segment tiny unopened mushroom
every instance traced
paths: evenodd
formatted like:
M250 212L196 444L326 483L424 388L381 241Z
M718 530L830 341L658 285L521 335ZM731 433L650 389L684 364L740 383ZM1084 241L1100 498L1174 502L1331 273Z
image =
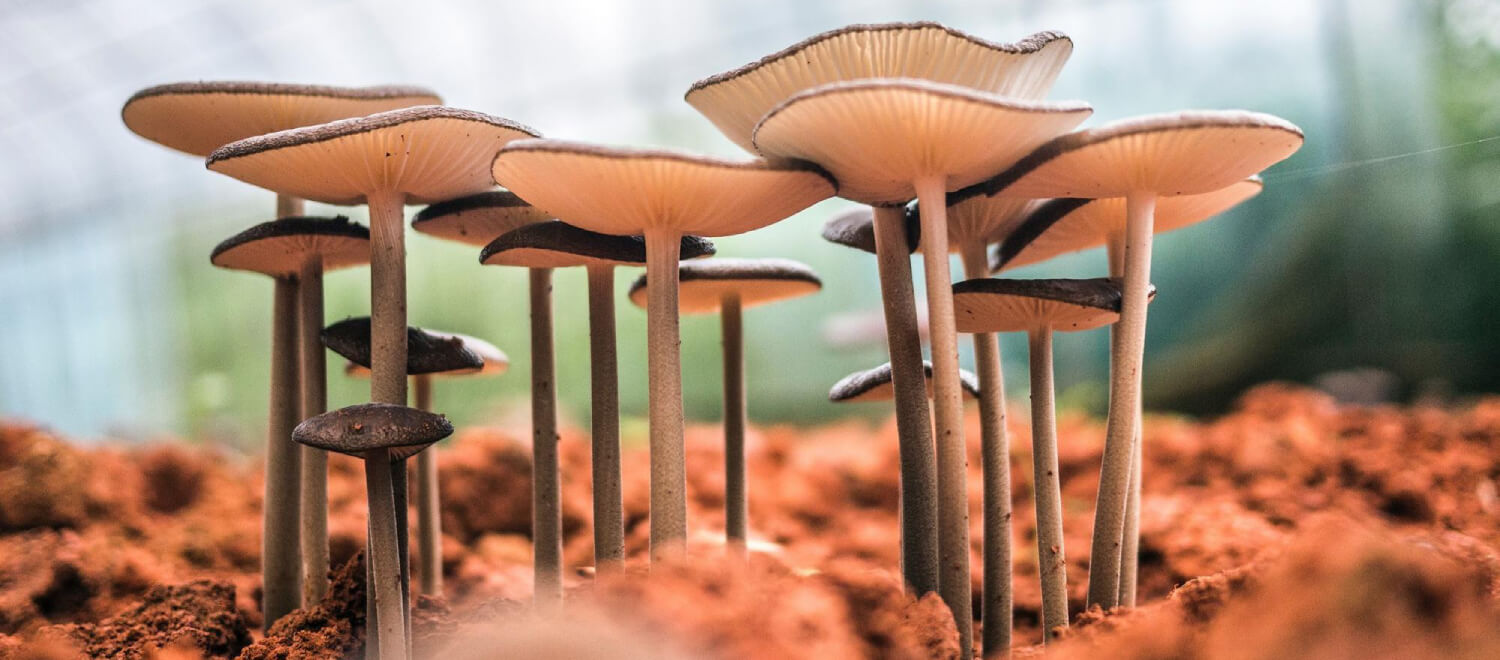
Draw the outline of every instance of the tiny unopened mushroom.
M892 401L896 394L892 379L892 367L890 363L884 363L873 368L852 373L839 380L830 388L829 401L837 403L851 403ZM980 394L979 381L974 374L966 370L960 369L960 380L964 395L971 400L977 400ZM930 398L934 395L932 363L924 360L921 364L925 394Z
M443 416L400 405L381 403L366 403L339 409L305 420L294 429L292 436L297 442L320 449L349 455L364 459L369 516L371 564L374 572L366 594L379 614L375 622L366 624L377 628L366 635L368 640L378 639L380 657L384 660L398 660L407 657L406 595L398 572L390 570L399 562L398 532L390 468L451 434L454 428Z
M557 220L521 226L499 236L482 250L479 259L482 264L526 267L534 270L581 266L587 269L589 306L591 374L593 520L596 569L600 575L610 575L624 569L624 525L620 473L619 414L614 301L614 268L623 265L646 265L646 243L641 237L608 235L581 229ZM693 236L682 236L679 259L693 259L713 255L714 247L709 241ZM560 546L560 533L554 543Z
M742 312L744 308L812 294L822 289L822 282L809 266L786 259L749 259L720 258L700 262L684 263L679 266L679 311L686 314L719 313L721 322L724 399L725 467L725 517L726 539L731 554L744 558L747 552L748 503L745 455L745 432L747 423ZM649 306L649 277L643 274L630 288L630 299L639 307Z

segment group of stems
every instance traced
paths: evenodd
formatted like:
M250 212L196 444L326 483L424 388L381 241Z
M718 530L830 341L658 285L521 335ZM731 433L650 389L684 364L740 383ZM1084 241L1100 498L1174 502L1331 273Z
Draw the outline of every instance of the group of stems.
M1120 584L1117 605L1135 607L1138 578L1139 552L1139 524L1143 449L1142 445L1141 412L1142 406L1138 405L1134 432L1130 474L1125 513L1125 520L1121 550ZM1124 239L1121 234L1109 238L1107 242L1107 255L1109 266L1109 276L1116 281L1124 281ZM1111 329L1110 342L1112 364L1114 364L1116 347L1115 335Z

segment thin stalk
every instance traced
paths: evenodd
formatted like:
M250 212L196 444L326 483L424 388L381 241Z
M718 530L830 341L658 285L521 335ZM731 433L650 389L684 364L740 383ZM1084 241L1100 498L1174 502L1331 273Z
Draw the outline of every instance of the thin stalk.
M417 533L419 558L418 571L420 591L423 595L435 596L442 594L443 588L441 534L441 518L437 447L432 446L416 455L417 487ZM415 407L425 411L432 411L432 375L419 375L413 377Z
M746 404L743 345L742 306L738 294L728 294L721 301L721 320L724 402L725 460L725 493L726 539L729 553L743 560L747 557L747 475L745 454Z
M619 413L616 329L614 301L614 267L606 265L588 266L592 415L592 465L594 524L594 546L596 570L599 575L616 574L623 570L624 552L624 538L619 435Z
M1007 434L1003 370L997 335L993 333L972 334L976 366L980 387L979 407L982 437L981 444L983 487L983 584L981 618L983 625L982 649L990 658L1010 651L1013 623L1012 568L1012 512L1009 440ZM989 274L986 246L982 243L962 246L961 253L966 279L983 278Z
M404 598L399 579L399 557L393 540L397 534L394 497L391 479L391 459L387 450L368 451L365 456L365 473L367 484L367 499L370 504L369 528L371 536L379 541L372 544L369 560L367 597L378 615L375 620L367 622L367 657L373 642L375 656L383 660L406 660L407 635L404 621Z
M937 495L937 470L932 438L932 430L910 265L910 252L904 227L904 210L900 207L873 207L877 257L892 375L900 458L900 501L902 570L907 588L918 596L938 590Z
M1066 581L1066 566L1055 416L1052 330L1047 327L1038 327L1029 332L1029 354L1034 487L1037 527L1037 553L1042 591L1043 642L1048 644L1057 638L1059 629L1065 629L1069 623Z
M329 569L327 479L327 451L303 445L300 449L302 463L301 486L301 546L303 566L302 604L305 608L315 605L323 599L329 588ZM301 377L301 418L308 419L326 411L326 354L320 338L324 317L322 260L317 256L304 264L299 277Z
M678 269L681 235L676 231L656 229L646 232L648 296L648 374L651 478L650 485L650 553L652 562L684 558L686 554L686 494L683 435L683 411L678 303Z
M297 385L299 358L297 345L298 327L297 307L298 283L295 278L275 278L272 323L270 416L268 427L264 504L264 527L262 555L264 627L267 631L276 620L299 607L301 602L300 511L300 447L292 439L291 434L299 419L299 389Z
M551 293L552 285L552 269L529 269L531 337L531 369L533 448L533 532L534 554L534 605L538 611L550 613L560 609L562 601L561 563L562 557L560 487Z
M1118 605L1121 552L1132 448L1140 405L1141 368L1144 348L1153 220L1156 195L1149 194L1131 194L1127 199L1127 226L1125 240L1123 290L1121 319L1116 326L1115 358L1119 366L1112 366L1109 409L1090 557L1088 604L1110 609Z
M371 401L401 405L407 404L407 320L403 206L405 197L399 193L381 193L367 196L371 228ZM404 473L399 485L393 478L390 459L384 457L378 466L367 465L367 481L372 470L385 473L379 480L386 487L385 494L369 501L370 519L367 547L371 560L371 570L367 572L367 593L395 590L394 594L387 593L386 600L397 602L382 609L377 602L367 605L367 615L375 619L367 622L367 629L377 631L372 638L380 657L400 658L408 655L404 602L400 602L404 593L400 554L400 531L396 521L404 516L396 508L397 488L404 489ZM375 520L387 517L392 522L386 527L376 526ZM389 565L382 571L374 564L389 559ZM393 613L399 618L395 622L383 618ZM393 628L400 631L396 637L388 637Z
M390 466L395 517L397 533L397 549L403 612L403 621L408 642L412 640L410 578L411 565L410 558L410 542L408 459L403 458L398 460L392 460Z
M1139 522L1141 498L1142 460L1143 445L1139 407L1134 433L1130 480L1127 501L1125 523L1121 549L1121 561L1120 584L1118 592L1119 604L1129 607L1135 607L1138 578L1139 554ZM1123 282L1124 266L1123 259L1124 255L1123 236L1114 236L1107 241L1107 249L1110 277ZM1113 365L1115 346L1113 328L1111 328L1111 356Z
M958 357L946 221L946 194L942 178L930 178L915 183L921 214L921 246L924 262L933 364L935 433L938 471L940 573L938 590L954 616L959 632L961 653L973 653L969 523L966 479L967 468L961 386L958 375Z

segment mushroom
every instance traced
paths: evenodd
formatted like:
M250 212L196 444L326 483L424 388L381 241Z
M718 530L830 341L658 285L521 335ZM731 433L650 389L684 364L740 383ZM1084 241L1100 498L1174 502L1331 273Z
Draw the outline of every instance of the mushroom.
M420 203L449 199L492 187L484 165L501 145L519 137L536 135L535 131L510 121L471 111L439 106L418 106L249 138L217 148L207 159L207 168L280 193L336 205L368 204L371 221L372 400L380 403L406 404L406 303L403 205L408 201ZM376 555L372 565L375 582L400 579L399 565L380 565L387 558ZM405 490L404 472L390 486L390 491ZM379 638L380 653L406 653L407 649L387 649ZM395 507L393 500L371 503L371 508ZM388 630L383 621L376 629ZM383 485L372 492L385 492Z
M592 412L592 482L595 561L598 574L607 575L624 570L624 528L620 473L619 419L614 302L614 267L624 265L644 265L647 259L645 241L640 237L607 235L581 229L557 220L519 227L501 235L484 248L479 257L481 264L529 267L535 270L579 266L586 267L588 278ZM681 240L679 259L692 259L715 254L712 242L686 235ZM560 548L560 535L550 546ZM548 578L560 582L560 575L554 574ZM550 569L560 572L560 565Z
M745 455L746 402L742 313L744 308L812 294L822 289L822 282L809 266L786 259L746 259L720 258L702 262L681 264L678 269L679 295L678 305L681 313L719 313L721 323L724 401L725 463L725 537L730 554L741 559L746 558L748 506ZM644 308L649 306L649 275L643 275L632 284L629 294L631 301Z
M369 230L344 218L290 217L258 224L216 245L209 260L217 267L263 273L276 279L272 319L271 386L262 552L263 584L263 608L270 623L300 606L304 568L301 555L300 474L299 447L290 441L291 430L299 418L297 376L298 278L311 262L322 265L308 281L321 294L321 270L367 264ZM310 579L327 581L326 572Z
M133 94L122 107L121 116L127 127L138 135L178 151L202 158L224 144L253 136L409 106L442 102L434 92L419 87L391 86L355 88L275 83L213 81L177 83L151 87ZM304 593L300 595L303 604L317 603L326 591L328 567L326 493L326 454L305 448L300 455L302 481L300 501L289 503L302 511L301 558L276 551L278 557L302 563ZM316 333L323 327L320 314L302 324L301 335L303 406L300 417L294 405L281 408L289 417L272 423L272 429L290 428L297 420L323 411L327 401L323 394L326 375L308 360L321 360L322 352L316 345ZM270 577L270 572L285 573L285 568L264 565L264 624L267 630L276 619L297 606ZM306 283L295 288L299 309L308 313L321 306L321 279L310 272L302 274ZM302 200L284 195L277 195L277 217L300 216L303 212Z
M1232 185L1296 152L1304 139L1300 128L1272 115L1241 111L1189 111L1125 119L1058 137L1039 148L1005 172L957 194L961 197L978 194L1033 198L1069 197L1092 198L1125 197L1127 213L1120 270L1123 284L1122 318L1115 328L1111 357L1111 385L1105 447L1096 507L1087 602L1108 609L1117 605L1120 591L1119 570L1135 433L1138 420L1154 208L1159 197L1206 193Z
M346 407L305 420L291 433L294 440L308 446L364 459L368 503L394 502L390 468L454 432L451 425L443 416L400 405L381 403L368 403ZM408 631L404 622L406 597L400 580L386 579L380 568L394 566L398 560L398 528L394 506L369 506L370 550L377 573L366 592L379 616L375 621L367 621L366 645L378 644L379 657L390 660L408 657Z
M772 165L760 160L738 161L690 155L675 151L616 148L553 140L529 140L508 145L494 158L494 180L532 203L583 229L617 235L644 235L649 280L648 339L651 458L651 557L655 560L686 555L686 505L677 285L681 235L692 234L714 237L746 232L777 222L833 194L836 185L823 172L798 164Z
M891 363L885 363L873 368L849 374L834 384L829 393L829 401L837 403L893 401L897 391L893 384ZM978 379L974 374L966 370L960 369L960 380L964 395L970 399L978 399L980 395L980 387ZM933 377L933 367L931 362L923 361L921 367L923 371L926 397L930 398L934 396Z
M963 281L953 286L957 330L970 333L1027 332L1029 336L1032 421L1034 492L1037 526L1037 555L1042 586L1044 642L1051 642L1068 623L1066 572L1054 404L1052 331L1084 331L1117 321L1121 295L1118 283L1109 279L1075 280L1008 280L981 278Z
M926 212L920 216L936 393L934 398L939 498L939 591L955 617L963 650L972 648L965 443L959 387L957 341L953 326L946 204L946 193L978 182L1006 168L1040 144L1075 126L1092 112L1086 104L1025 102L949 85L906 79L880 79L828 84L801 92L771 110L757 125L752 140L766 156L809 160L827 169L839 183L839 196L869 204L903 204L915 197Z

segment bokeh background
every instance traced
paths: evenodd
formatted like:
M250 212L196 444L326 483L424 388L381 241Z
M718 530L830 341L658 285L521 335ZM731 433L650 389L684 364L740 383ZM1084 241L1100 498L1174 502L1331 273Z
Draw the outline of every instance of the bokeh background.
M1001 42L1051 28L1071 35L1076 50L1051 96L1092 102L1096 123L1139 113L1191 108L1248 108L1282 115L1306 129L1303 151L1267 173L1265 193L1213 222L1164 236L1157 242L1146 392L1149 407L1199 415L1223 409L1248 385L1274 378L1318 384L1353 399L1456 398L1500 388L1500 6L1491 0L859 0L726 2L691 0L556 0L545 3L262 0L0 0L0 392L0 414L30 418L86 439L182 436L252 447L264 427L271 286L264 277L212 269L207 254L218 241L273 214L272 195L203 169L202 163L136 138L118 120L121 103L139 87L184 80L239 79L358 85L408 82L431 86L452 104L513 118L555 137L677 147L728 156L739 152L680 99L692 81L753 60L819 31L857 22L931 19ZM844 374L883 361L873 258L821 242L817 230L848 204L835 199L762 231L718 241L721 255L790 257L812 264L827 280L823 294L747 313L751 417L757 423L813 424L843 415L881 416L883 407L839 408L826 402L827 387ZM495 379L444 382L437 388L438 407L458 420L525 424L527 337L524 272L478 266L474 250L415 235L408 239L412 323L486 337L512 354L512 373ZM587 423L587 331L583 273L561 272L556 279L558 366L563 412L575 424ZM1059 338L1057 370L1062 406L1098 410L1104 402L1105 336L1099 332ZM686 400L692 418L718 418L720 373L717 320L691 317L683 322ZM622 301L618 322L626 435L641 433L645 405L644 314ZM332 274L327 290L329 320L367 313L367 270ZM1017 276L1098 276L1105 270L1097 250L1020 271ZM1026 394L1024 339L1004 338L1009 391L1018 405ZM366 384L344 378L330 359L331 404L363 401ZM309 206L311 212L364 217L363 210ZM621 271L621 292L636 273Z

